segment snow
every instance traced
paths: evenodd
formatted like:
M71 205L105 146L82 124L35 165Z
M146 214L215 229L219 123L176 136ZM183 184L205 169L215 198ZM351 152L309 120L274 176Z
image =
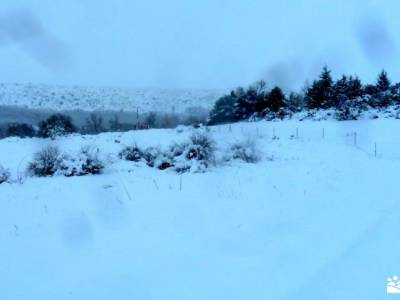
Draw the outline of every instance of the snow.
M45 145L58 145L62 151L76 151L83 145L95 145L101 149L101 157L108 163L103 174L98 176L38 178L24 178L22 183L0 184L0 299L277 299L385 299L387 277L400 274L400 261L396 258L400 248L400 229L398 183L400 164L400 122L392 120L341 121L295 121L243 123L211 127L211 133L217 142L219 158L234 143L254 139L261 154L261 161L253 164L236 161L216 166L204 173L190 173L179 175L171 171L160 171L138 163L120 161L116 155L125 145L154 146L165 147L171 143L185 141L194 129L137 131L124 133L106 133L95 136L70 136L52 140L8 138L0 141L0 164L10 169L13 178L19 177L33 154Z
M182 112L193 107L201 107L205 109L210 109L217 99L225 93L225 90L189 89L169 89L147 88L148 89L130 88L96 87L74 86L63 86L36 84L8 84L2 83L0 86L0 105L22 107L34 109L44 109L61 111L78 109L87 111L104 110L118 111L122 110L127 111L135 111L138 109L142 112L156 111L167 112Z

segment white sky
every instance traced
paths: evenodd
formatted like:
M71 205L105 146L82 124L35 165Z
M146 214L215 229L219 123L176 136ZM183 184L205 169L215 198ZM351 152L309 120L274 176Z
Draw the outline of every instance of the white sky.
M335 77L344 72L359 74L363 81L373 81L381 68L385 68L394 81L400 81L399 52L400 33L399 2L387 0L292 0L269 1L265 0L204 0L200 1L180 0L62 0L1 0L0 13L0 82L30 82L62 84L150 87L227 88L239 85L246 85L258 79L264 79L271 84L277 83L287 88L297 88L303 85L304 81L313 77L325 63L333 69ZM28 38L20 32L33 35Z

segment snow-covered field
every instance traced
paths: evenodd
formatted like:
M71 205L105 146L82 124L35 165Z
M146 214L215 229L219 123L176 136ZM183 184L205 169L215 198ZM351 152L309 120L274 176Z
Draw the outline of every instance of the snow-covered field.
M217 99L227 91L223 90L183 89L146 89L99 87L69 86L58 86L34 84L6 84L2 83L0 86L0 105L22 107L35 109L64 110L72 110L76 109L90 111L98 110L127 111L135 111L138 109L142 112L156 111L169 112L183 112L187 109L193 107L201 107L206 109L210 109Z
M312 121L257 122L211 127L211 133L217 142L220 157L231 142L248 138L256 139L263 160L255 164L247 164L239 161L213 168L204 173L178 175L171 171L161 171L117 159L116 155L123 146L135 143L141 146L167 145L187 138L191 129L179 133L175 130L155 130L59 138L55 141L11 138L0 140L0 164L10 169L14 178L20 176L33 153L47 144L55 144L64 150L77 150L81 145L93 144L101 148L103 158L109 162L103 175L81 177L25 178L22 183L0 184L0 299L186 299L384 299L386 295L386 278L400 273L400 215L399 188L400 162L400 122L396 120L367 120L354 122Z

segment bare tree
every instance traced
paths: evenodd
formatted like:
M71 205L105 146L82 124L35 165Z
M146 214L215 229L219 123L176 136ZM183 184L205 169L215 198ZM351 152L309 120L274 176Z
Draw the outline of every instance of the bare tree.
M159 115L155 112L149 112L146 117L145 119L145 123L147 124L149 128L154 128L156 125L157 120L158 116Z
M255 82L252 86L252 88L256 91L257 95L260 95L266 93L267 89L267 85L265 81L263 80L262 80Z
M93 113L91 113L89 117L86 121L86 129L88 133L92 133L96 134L102 132L104 132L103 122L103 118L97 114Z
M119 116L116 114L114 114L112 119L109 122L109 124L110 130L115 132L117 131L121 131L122 129L122 125L120 121Z

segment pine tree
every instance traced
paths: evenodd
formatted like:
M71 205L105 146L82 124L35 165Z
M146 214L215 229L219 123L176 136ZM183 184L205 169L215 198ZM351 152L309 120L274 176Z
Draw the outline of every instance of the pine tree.
M288 107L291 111L301 111L304 107L304 94L300 93L291 92L286 102Z
M342 77L336 81L333 87L332 92L332 106L336 107L345 101L351 99L355 99L363 94L361 81L356 77L353 78L352 76L348 77L346 75L342 75Z
M334 99L332 105L336 107L345 101L349 99L348 95L349 87L349 81L346 75L342 75L342 77L336 81L332 89L332 98Z
M354 99L363 95L363 90L361 81L356 75L354 78L351 76L350 75L348 82L348 86L347 95L349 99Z
M279 87L274 87L268 95L268 107L270 111L275 112L277 112L281 109L279 108L285 107L285 97L282 91Z
M391 92L391 87L392 89L391 83L385 70L383 70L378 75L375 87L375 94L371 95L373 96L372 106L377 107L385 107L389 105L393 102L393 96Z
M255 108L255 109L258 114L262 114L268 107L268 93L264 93L264 94L258 96L256 101Z
M260 96L258 93L258 89L253 86L250 86L245 92L241 88L238 98L237 102L235 104L235 118L238 120L244 120L249 118L257 112L257 102Z
M320 74L319 79L314 81L311 87L307 89L306 93L307 103L308 108L326 108L331 106L332 94L332 89L333 81L331 75L330 76L331 71L325 66Z
M391 83L385 70L382 70L380 74L378 76L376 86L378 92L384 92L389 90L391 86Z
M371 84L368 84L364 86L363 90L363 94L368 95L375 95L378 91L377 92L377 87L375 85Z
M235 105L238 99L237 98L234 92L231 92L231 94L222 97L217 100L213 108L210 113L209 120L208 124L211 125L221 124L225 123L234 122L235 120Z

